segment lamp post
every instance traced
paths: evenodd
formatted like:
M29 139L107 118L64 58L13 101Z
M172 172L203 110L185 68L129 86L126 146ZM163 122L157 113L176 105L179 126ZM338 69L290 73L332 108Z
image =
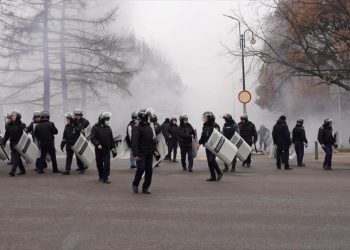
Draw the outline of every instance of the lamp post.
M229 18L238 22L239 28L240 47L241 51L241 55L242 71L242 85L243 91L246 91L245 72L244 50L245 47L246 35L247 32L251 32L252 37L250 41L251 44L255 44L256 42L255 37L254 39L254 34L250 29L246 29L242 34L241 29L241 21L237 18L230 16L224 14L224 16ZM247 115L247 110L246 103L243 103L243 114Z

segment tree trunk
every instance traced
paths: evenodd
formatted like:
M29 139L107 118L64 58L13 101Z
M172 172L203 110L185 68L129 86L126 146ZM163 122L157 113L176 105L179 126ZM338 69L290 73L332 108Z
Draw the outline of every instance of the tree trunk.
M44 76L44 88L43 105L43 109L49 111L50 109L50 100L51 96L50 91L50 74L49 70L50 70L49 65L49 61L48 40L48 22L49 2L51 0L44 0L43 31L43 58L44 66L43 64Z
M60 61L61 69L62 95L63 111L64 113L68 112L69 107L68 94L68 86L66 69L66 65L65 44L65 31L66 5L66 1L64 0L62 2L61 16L61 20L60 41Z

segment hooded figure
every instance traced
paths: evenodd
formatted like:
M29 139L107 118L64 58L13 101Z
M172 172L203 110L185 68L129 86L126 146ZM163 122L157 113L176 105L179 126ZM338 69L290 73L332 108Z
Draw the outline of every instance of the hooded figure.
M277 148L276 157L277 169L281 169L281 159L285 166L285 170L293 169L289 167L289 149L291 145L291 141L290 134L288 126L286 122L286 117L282 115L278 120L276 124L274 125L272 133L273 140L274 146L275 144Z

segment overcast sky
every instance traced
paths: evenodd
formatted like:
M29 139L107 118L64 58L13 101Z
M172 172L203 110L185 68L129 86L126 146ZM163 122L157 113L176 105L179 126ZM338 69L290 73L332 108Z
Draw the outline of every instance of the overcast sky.
M189 104L188 112L194 116L206 110L212 110L219 116L226 112L234 113L237 119L242 113L242 106L237 99L238 92L242 89L242 78L240 58L233 59L224 55L225 50L221 43L237 47L239 46L238 26L235 22L223 16L224 13L231 14L232 10L236 13L241 13L248 19L253 19L256 14L254 1L240 1L118 1L120 8L119 14L123 27L134 31L137 36L143 39L161 51L182 77L184 83L189 86L188 92L185 96L185 101ZM252 82L256 80L256 76L247 74L247 82L248 90L255 91ZM254 109L256 113L257 109L250 104L248 108L248 112Z

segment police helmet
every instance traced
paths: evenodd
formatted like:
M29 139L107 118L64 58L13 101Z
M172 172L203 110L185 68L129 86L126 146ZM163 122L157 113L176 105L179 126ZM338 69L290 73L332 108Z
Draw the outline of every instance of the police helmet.
M211 111L207 111L203 113L203 117L207 117L207 121L211 123L215 122L215 116Z
M137 118L137 111L133 111L135 112L132 112L131 117L132 120L136 120Z
M69 112L68 111L65 115L65 118L68 119L74 119L74 117L73 113Z
M188 115L186 114L182 114L181 116L180 114L179 120L180 118L180 122L182 122L186 120L188 121Z
M248 120L248 116L246 115L241 115L240 119L243 120L249 121Z
M16 115L16 119L17 121L21 119L21 117L22 117L20 112L17 110L15 110L11 112L11 116L14 115Z
M227 113L223 115L223 119L225 119L227 121L232 121L233 119L232 115Z
M40 116L41 120L45 121L49 121L50 119L50 115L49 111L42 111L40 114Z
M73 112L74 116L83 116L83 113L81 109L75 109Z
M299 119L295 122L300 125L303 125L304 121L304 120L300 118L301 119Z
M34 111L33 114L33 119L38 118L40 118L41 111Z
M157 122L158 120L158 118L156 114L153 114L151 117L151 121L153 122Z
M147 120L149 118L147 117L151 117L152 113L151 115L151 112L146 109L141 109L138 113L138 115L137 115L139 119L143 120Z

